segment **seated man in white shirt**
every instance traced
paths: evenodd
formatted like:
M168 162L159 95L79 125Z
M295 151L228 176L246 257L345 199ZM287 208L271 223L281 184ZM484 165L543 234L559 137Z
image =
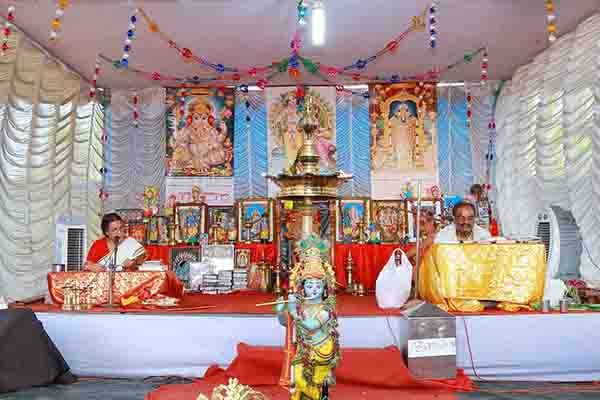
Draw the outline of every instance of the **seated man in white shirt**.
M475 207L472 203L466 202L460 202L454 206L453 211L454 223L441 230L436 236L435 243L466 241L482 241L491 239L491 235L488 230L482 228L475 224L475 216L476 212Z

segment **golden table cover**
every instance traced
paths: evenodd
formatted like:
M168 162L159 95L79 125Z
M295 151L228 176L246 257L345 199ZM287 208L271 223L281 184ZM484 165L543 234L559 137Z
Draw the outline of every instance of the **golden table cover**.
M150 299L159 293L170 297L181 298L183 294L183 286L172 271L162 272L116 272L113 287L114 303L120 303L124 299L135 296L140 301ZM51 298L55 304L62 304L64 300L64 294L63 290L65 286L77 286L90 304L97 305L108 303L108 272L53 272L48 274L48 287Z
M420 298L449 311L470 312L482 311L484 307L481 301L499 301L498 307L507 311L516 311L520 309L531 309L531 305L541 300L543 296L546 266L545 248L541 243L521 243L519 244L434 244L427 252L419 269L418 290Z

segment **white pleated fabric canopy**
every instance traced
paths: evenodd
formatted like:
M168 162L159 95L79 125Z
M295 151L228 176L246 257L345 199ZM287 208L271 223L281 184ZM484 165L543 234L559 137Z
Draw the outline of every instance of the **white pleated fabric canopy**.
M46 274L54 260L55 222L57 217L63 215L79 216L87 220L89 237L98 233L101 204L98 192L102 182L102 145L101 141L104 113L100 105L89 101L87 94L88 87L82 80L29 43L21 33L13 31L10 36L9 45L10 49L6 56L0 57L0 221L0 294L11 300L42 294L46 288Z
M579 225L584 244L581 271L584 279L593 286L600 287L600 269L598 265L600 254L600 232L598 228L600 213L600 92L599 70L600 50L600 14L596 14L581 23L574 32L565 35L530 63L518 69L500 96L496 112L497 132L497 164L496 168L497 204L504 235L534 235L537 212L544 207L555 204L571 211Z

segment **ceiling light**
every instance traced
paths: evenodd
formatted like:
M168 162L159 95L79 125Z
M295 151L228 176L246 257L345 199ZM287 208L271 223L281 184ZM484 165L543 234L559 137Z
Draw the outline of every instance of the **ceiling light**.
M323 3L321 0L314 1L312 12L312 41L314 45L319 46L323 45L325 41L325 11Z

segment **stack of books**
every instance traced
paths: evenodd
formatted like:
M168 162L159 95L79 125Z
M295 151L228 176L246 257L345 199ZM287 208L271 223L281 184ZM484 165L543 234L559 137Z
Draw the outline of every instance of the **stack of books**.
M237 268L233 270L233 283L232 290L236 291L237 290L243 290L247 289L248 281L248 270L245 268Z
M202 283L200 287L200 291L205 294L217 294L218 290L218 281L219 277L217 274L207 273L202 276Z
M218 279L217 288L218 294L227 294L232 292L233 270L221 270L218 274Z

